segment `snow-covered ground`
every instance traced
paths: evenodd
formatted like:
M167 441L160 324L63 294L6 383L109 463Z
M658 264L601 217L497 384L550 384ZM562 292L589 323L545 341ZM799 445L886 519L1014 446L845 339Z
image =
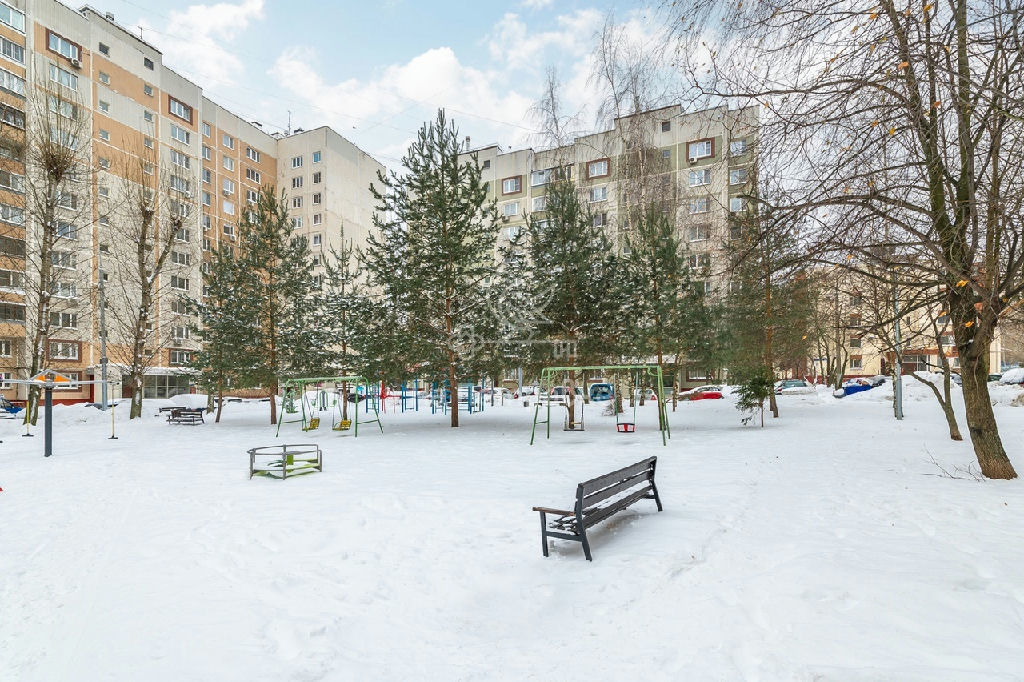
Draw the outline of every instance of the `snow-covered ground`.
M669 447L661 447L652 406L642 407L637 434L618 434L596 406L587 407L587 430L528 444L532 411L518 403L463 417L463 428L448 429L446 417L425 412L383 415L385 433L366 427L357 439L324 428L305 435L290 423L276 441L264 404L226 405L222 424L173 427L154 415L161 401L147 401L145 418L129 424L119 407L118 440L109 440L109 416L89 407L56 408L54 457L42 458L42 436L23 438L17 421L0 422L0 677L14 681L373 680L1024 680L1024 483L948 478L931 459L953 474L974 462L969 444L949 442L939 408L923 387L909 384L904 423L892 420L887 386L836 401L827 394L780 397L783 418L744 428L731 400L686 403L670 416L673 432ZM655 454L664 513L645 500L592 532L593 562L586 562L578 544L554 540L550 559L541 556L536 505L570 505L577 482ZM325 471L283 481L248 477L247 447L310 440L324 447ZM1024 475L1024 408L1009 405L1021 389L997 386L994 396L1004 442Z

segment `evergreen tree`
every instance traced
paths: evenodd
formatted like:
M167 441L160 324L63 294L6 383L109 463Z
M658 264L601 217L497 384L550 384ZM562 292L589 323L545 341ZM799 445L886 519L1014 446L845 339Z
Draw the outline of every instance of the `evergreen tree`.
M547 190L544 217L533 213L528 220L524 250L529 267L527 278L530 297L537 307L536 329L539 337L554 344L554 352L542 345L533 345L533 367L549 364L564 365L598 364L619 355L625 345L622 331L628 328L628 313L623 313L621 280L618 273L619 264L604 228L595 224L594 216L582 201L575 186L568 180L556 180ZM569 390L570 428L573 424L575 390ZM576 377L569 376L570 388L575 389Z
M322 299L317 306L319 320L317 326L324 339L324 348L330 348L332 355L332 373L355 374L360 361L361 336L366 320L362 312L366 309L365 294L359 280L358 263L355 258L355 249L351 239L346 239L342 228L339 249L331 248L329 257L325 263L325 279ZM342 419L348 419L348 403L346 399L342 403ZM349 386L345 383L341 388L343 396L347 397Z
M251 323L247 361L240 379L245 385L269 387L272 397L270 404L270 422L277 423L276 397L281 376L307 376L324 372L328 350L316 326L312 278L309 272L310 256L306 238L293 236L284 194L278 196L272 186L261 190L256 203L247 209L240 226L241 248L237 272L236 303L252 309L243 316Z
M460 161L461 137L442 109L434 121L423 125L402 161L406 175L378 174L380 187L370 187L379 207L373 221L378 233L369 236L364 259L372 284L380 291L381 319L397 325L370 339L378 358L371 360L392 371L403 364L407 372L416 360L420 372L447 379L456 406L458 379L480 375L483 341L494 331L486 328L488 302L497 230L497 213L475 160ZM451 426L458 427L459 409L452 409Z
M188 310L198 316L199 324L192 332L201 343L200 350L192 355L190 363L199 376L198 383L206 389L210 399L210 409L214 395L220 398L215 422L220 420L225 389L232 384L237 385L242 372L242 362L251 346L251 337L255 324L251 317L255 307L237 299L237 288L240 280L239 263L228 246L222 246L213 256L210 269L203 276L205 295L198 299L187 299Z

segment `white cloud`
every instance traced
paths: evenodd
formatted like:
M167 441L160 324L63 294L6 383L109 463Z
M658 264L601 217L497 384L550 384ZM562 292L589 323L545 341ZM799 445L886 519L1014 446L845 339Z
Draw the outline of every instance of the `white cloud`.
M225 2L208 5L191 5L180 11L171 11L167 27L156 27L142 19L135 28L145 39L157 45L163 52L167 63L188 75L193 74L198 81L218 81L223 84L231 84L235 76L244 69L242 61L231 49L229 44L253 22L264 18L264 0L243 0L236 4Z
M374 144L373 139L386 131L392 139L395 131L404 133L403 139L423 121L433 117L437 108L446 108L465 133L469 128L486 130L488 134L500 134L506 140L523 122L533 100L506 86L500 74L469 67L460 62L450 47L428 49L405 63L387 66L374 80L351 79L334 83L328 82L316 68L316 54L307 48L291 48L282 53L269 72L276 82L309 107L313 119L326 118L341 130L356 130L349 134L362 144L371 145L383 156L397 156L398 150L394 144Z
M506 68L539 71L548 63L549 57L556 56L560 59L581 57L590 51L595 33L603 21L602 13L593 9L583 9L556 18L553 30L539 31L530 29L517 14L507 13L499 20L486 39L491 57L504 64Z
M552 4L553 0L522 0L520 4L525 9L535 10L545 8Z

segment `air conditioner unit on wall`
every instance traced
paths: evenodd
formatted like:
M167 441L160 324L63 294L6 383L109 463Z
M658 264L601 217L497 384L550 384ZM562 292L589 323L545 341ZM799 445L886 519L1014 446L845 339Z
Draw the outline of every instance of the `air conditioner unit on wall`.
M71 65L76 69L80 69L82 66L81 61L73 58L69 60Z
M697 157L689 157L689 163L691 163L692 164L697 162Z

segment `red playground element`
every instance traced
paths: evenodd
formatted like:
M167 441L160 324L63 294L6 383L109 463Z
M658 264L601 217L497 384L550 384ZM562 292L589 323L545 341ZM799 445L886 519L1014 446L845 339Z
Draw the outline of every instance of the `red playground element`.
M635 432L635 423L624 422L616 425L618 432L623 433L631 433Z

